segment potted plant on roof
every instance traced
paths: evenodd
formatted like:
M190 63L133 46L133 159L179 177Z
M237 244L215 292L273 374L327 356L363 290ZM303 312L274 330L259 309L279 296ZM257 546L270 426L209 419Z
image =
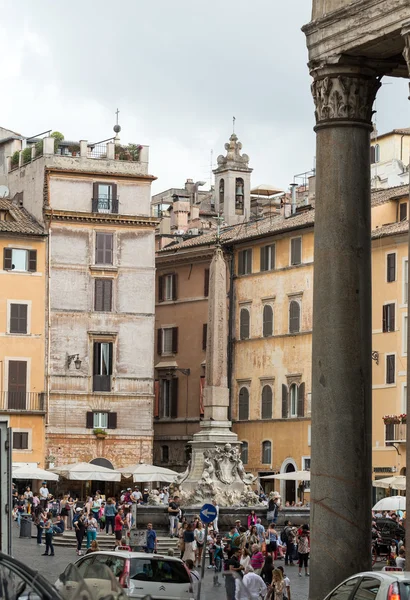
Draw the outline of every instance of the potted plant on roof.
M23 165L31 161L31 147L26 147L22 152L22 163Z
M11 158L11 164L12 168L15 167L17 167L19 164L19 152L17 149L13 154Z
M383 418L383 420L386 425L389 424L400 424L401 420L399 415L384 415Z
M401 421L402 424L406 424L407 422L407 414L402 413L404 414L399 415L399 417Z
M57 153L57 151L62 140L63 141L64 140L64 136L61 132L55 131L53 132L52 132L50 137L54 138L54 152Z
M56 458L54 455L50 455L46 457L46 461L48 462L48 466L50 469L54 467L55 462Z
M71 154L71 156L76 157L77 155L80 151L80 145L78 144L75 144L68 146L68 149Z
M107 434L106 430L101 428L95 428L93 431L93 432L97 439L105 439L105 438Z

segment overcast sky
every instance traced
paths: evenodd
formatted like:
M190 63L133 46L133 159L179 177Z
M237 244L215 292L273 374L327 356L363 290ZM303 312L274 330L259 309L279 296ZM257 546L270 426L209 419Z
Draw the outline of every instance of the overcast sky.
M65 2L54 0L0 0L1 15L0 24L0 124L28 136L50 129L61 131L67 139L103 140L112 136L116 108L120 108L121 141L150 144L150 172L159 178L153 188L154 193L172 186L182 186L188 177L209 182L212 149L215 163L232 131L232 117L236 116L236 131L253 168L252 185L270 183L287 188L294 175L311 169L314 164L315 148L314 123L305 37L299 28L310 20L310 0L168 0L72 0ZM410 125L407 81L400 80L382 87L377 100L377 123L379 132Z

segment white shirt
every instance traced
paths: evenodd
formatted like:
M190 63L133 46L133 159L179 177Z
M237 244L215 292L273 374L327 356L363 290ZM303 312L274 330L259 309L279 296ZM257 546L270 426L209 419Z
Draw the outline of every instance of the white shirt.
M49 492L47 487L41 487L39 491L42 500L47 499Z
M250 572L244 575L242 580L236 578L235 586L236 584L236 600L260 600L260 597L265 595L267 588L263 580L260 576L255 573Z

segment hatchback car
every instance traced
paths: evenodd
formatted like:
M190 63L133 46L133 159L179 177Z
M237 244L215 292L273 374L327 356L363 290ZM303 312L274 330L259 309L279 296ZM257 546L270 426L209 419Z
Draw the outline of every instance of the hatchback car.
M327 595L325 600L409 600L410 596L410 572L388 570L390 571L373 572L375 571L357 573L344 581Z
M85 582L94 586L100 587L103 592L105 588L105 581L96 580L95 575L99 565L106 565L113 573L126 595L131 598L143 598L148 595L166 600L193 600L193 589L189 573L184 564L179 558L156 554L148 554L139 552L121 551L102 551L88 554L77 561L75 565ZM86 582L89 577L94 581Z

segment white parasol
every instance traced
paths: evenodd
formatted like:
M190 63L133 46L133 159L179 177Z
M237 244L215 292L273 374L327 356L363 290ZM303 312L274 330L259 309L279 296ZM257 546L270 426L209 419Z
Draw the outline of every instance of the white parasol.
M104 481L121 481L121 474L119 471L89 463L82 462L80 463L76 463L64 465L52 468L51 471L60 475L65 478L70 480L83 481L91 480Z
M402 510L406 510L406 496L389 496L391 497L386 497L378 501L373 507L372 511L387 511Z
M24 466L20 466L14 467L13 465L12 470L12 478L15 479L38 480L45 481L58 481L59 477L54 473L45 470L37 467Z
M133 481L141 483L144 482L173 482L175 478L180 474L170 469L148 464L135 464L124 467L118 470L127 478L133 477Z

